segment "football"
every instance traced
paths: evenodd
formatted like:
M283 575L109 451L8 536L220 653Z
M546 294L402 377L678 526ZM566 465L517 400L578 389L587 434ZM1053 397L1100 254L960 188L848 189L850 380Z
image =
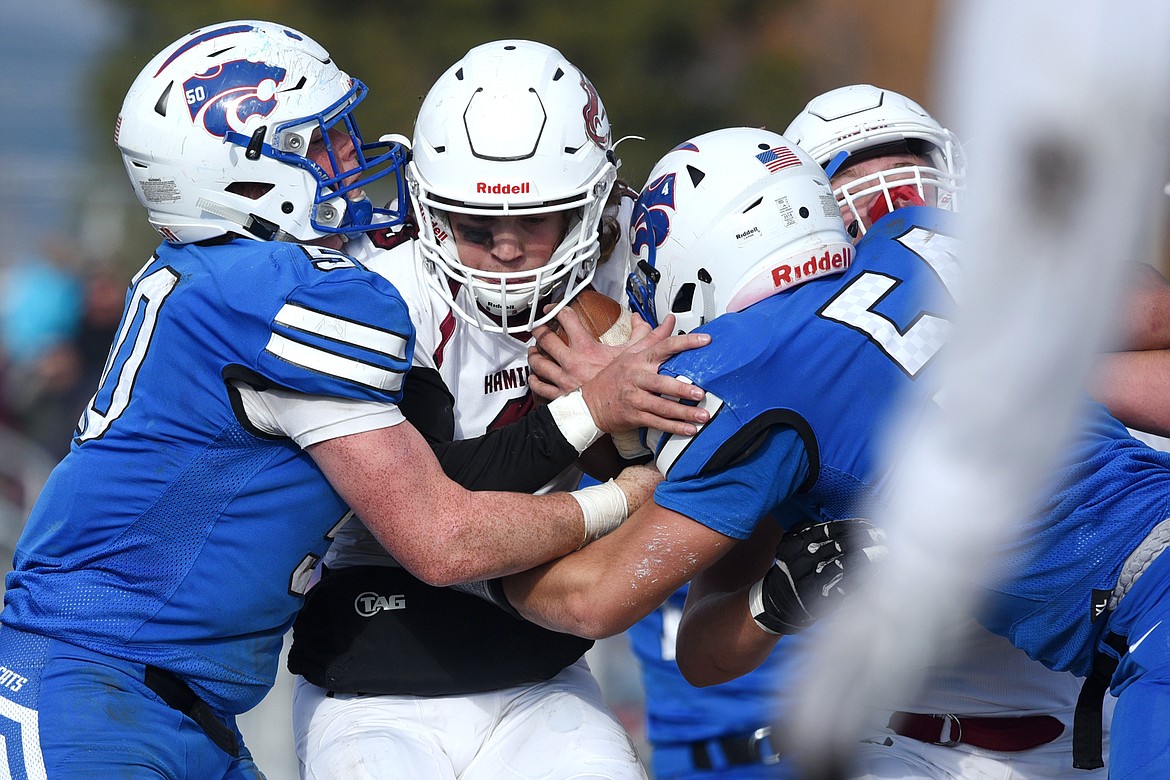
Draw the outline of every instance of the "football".
M632 325L630 312L614 299L590 289L584 289L569 304L595 339L609 346L616 346L626 343L630 338ZM550 328L567 342L558 322L554 319L548 323Z

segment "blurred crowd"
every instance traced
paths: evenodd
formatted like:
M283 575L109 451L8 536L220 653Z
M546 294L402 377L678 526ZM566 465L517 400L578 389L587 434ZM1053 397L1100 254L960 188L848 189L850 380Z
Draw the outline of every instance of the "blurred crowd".
M0 571L7 571L11 564L12 550L29 508L53 465L68 452L71 435L85 403L94 393L120 318L127 281L122 270L91 256L64 238L46 241L37 253L23 255L0 269Z

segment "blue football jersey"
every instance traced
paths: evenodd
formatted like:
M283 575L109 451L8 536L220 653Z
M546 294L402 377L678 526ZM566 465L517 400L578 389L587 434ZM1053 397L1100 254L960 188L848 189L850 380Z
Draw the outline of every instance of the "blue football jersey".
M858 245L854 265L841 275L812 281L762 301L741 312L721 316L701 329L712 334L712 345L671 358L662 371L687 378L706 390L712 418L695 436L650 436L665 480L656 490L656 502L734 538L746 538L759 520L785 502L812 516L827 519L869 515L888 498L887 429L904 409L927 409L938 391L932 364L946 340L957 280L953 214L928 207L898 209L878 222ZM1098 627L1090 623L1092 590L1113 588L1124 560L1157 523L1170 514L1170 457L1137 441L1099 405L1086 403L1085 426L1056 476L1057 490L1023 519L1020 537L1004 543L988 581L997 583L985 618L988 626L1051 667L1087 674Z
M987 576L995 595L980 618L991 630L1006 636L1030 655L1057 669L1086 675L1090 672L1092 643L1104 629L1126 636L1130 625L1147 607L1140 596L1125 597L1117 614L1108 620L1093 620L1100 612L1102 593L1113 591L1125 561L1158 524L1170 517L1170 456L1133 438L1124 426L1097 404L1089 404L1083 424L1053 479L1054 489L1022 521L1022 529L998 550ZM1155 592L1164 588L1165 567L1153 567L1142 575L1142 585Z
M773 723L778 713L777 701L783 685L793 679L788 671L798 656L790 649L796 638L787 636L762 665L752 672L719 685L698 688L691 685L682 675L675 659L675 643L687 590L685 585L652 613L636 623L627 631L632 651L639 661L644 690L648 740L653 744L682 743L750 732Z
M713 416L695 437L661 437L653 441L658 465L667 478L656 491L655 501L737 539L747 538L759 519L788 499L813 518L830 519L865 515L884 494L884 433L899 399L931 403L931 361L948 331L944 314L951 302L948 286L955 272L954 241L944 220L951 214L919 209L900 209L866 234L851 268L842 275L814 280L766 299L741 312L725 314L699 329L711 333L712 345L676 356L663 365L663 372L686 377L708 393L704 402Z
M308 394L397 404L415 339L407 307L390 284L339 252L291 244L239 240L209 247L164 245L132 281L123 317L100 386L82 416L69 453L52 474L30 516L8 577L3 624L108 654L173 670L213 706L233 714L252 708L272 684L284 635L301 603L306 578L348 509L311 459L290 439L263 434L247 425L228 380Z

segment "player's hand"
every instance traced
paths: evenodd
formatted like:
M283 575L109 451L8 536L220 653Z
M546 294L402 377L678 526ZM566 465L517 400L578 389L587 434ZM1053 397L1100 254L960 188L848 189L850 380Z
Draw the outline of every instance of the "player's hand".
M795 634L811 625L830 610L847 595L851 578L869 562L885 556L884 533L867 520L853 518L841 520L798 525L786 532L778 543L775 560L764 578L753 587L750 600L753 617L762 628L774 634Z
M557 315L556 320L560 330L560 335L546 324L532 330L537 345L529 348L529 362L534 372L529 381L535 395L549 400L580 387L593 378L627 348L645 338L651 331L650 326L636 314L631 315L631 337L625 344L613 346L602 344L571 307L565 307Z
M568 346L555 334L539 327L535 332L539 348L529 350L530 375L529 383L533 393L549 400L579 387L595 423L603 432L614 433L645 427L680 435L693 435L710 417L706 410L682 401L701 401L705 392L692 384L657 373L661 364L674 354L706 345L711 339L706 333L671 336L675 318L670 314L659 327L652 330L635 315L632 339L621 347L607 347L594 341L586 346ZM573 340L572 327L585 327L569 315L560 321Z

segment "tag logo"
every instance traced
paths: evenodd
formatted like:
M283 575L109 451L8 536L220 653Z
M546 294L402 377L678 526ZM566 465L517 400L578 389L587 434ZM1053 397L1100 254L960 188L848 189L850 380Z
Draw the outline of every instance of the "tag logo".
M362 617L372 617L379 612L406 609L405 595L384 596L371 592L364 592L357 596L354 603L355 611Z

